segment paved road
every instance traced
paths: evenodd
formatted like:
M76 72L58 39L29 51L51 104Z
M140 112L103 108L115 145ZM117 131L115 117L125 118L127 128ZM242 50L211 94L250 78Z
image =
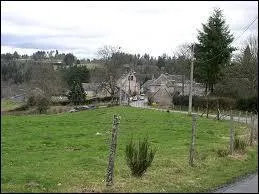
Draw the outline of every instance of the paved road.
M130 106L141 108L144 108L157 110L162 111L166 111L166 109L160 109L151 107L144 104L146 101L147 103L147 99L143 100L134 101L130 102ZM251 123L251 117L248 118L242 117L233 116L233 120L236 121L245 123L247 122L248 124ZM176 112L185 114L189 114L188 113L187 111L180 111L174 110L170 110L170 112ZM257 128L258 126L258 117L255 117L254 124ZM216 115L212 114L208 114L209 118L216 118ZM223 120L230 120L230 116L224 116Z
M247 178L232 184L217 190L217 191L213 193L258 193L258 174L255 174L251 175Z

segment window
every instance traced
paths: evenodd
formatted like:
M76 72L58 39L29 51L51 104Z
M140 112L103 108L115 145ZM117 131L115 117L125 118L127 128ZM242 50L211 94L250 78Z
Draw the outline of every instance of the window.
M128 80L133 80L133 76L128 76Z

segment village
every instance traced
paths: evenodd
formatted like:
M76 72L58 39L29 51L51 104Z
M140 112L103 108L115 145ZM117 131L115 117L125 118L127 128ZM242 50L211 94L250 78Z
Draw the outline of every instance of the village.
M241 1L237 2L161 2L109 2L79 1L57 2L1 1L1 193L202 193L258 193L258 2Z

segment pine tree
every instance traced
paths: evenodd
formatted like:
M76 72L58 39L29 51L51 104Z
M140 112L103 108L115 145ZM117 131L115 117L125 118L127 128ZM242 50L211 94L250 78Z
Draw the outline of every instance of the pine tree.
M222 68L229 64L231 55L231 53L236 49L230 45L233 42L234 38L230 31L228 26L223 16L222 10L218 8L214 8L212 15L209 18L207 24L202 24L203 31L198 31L198 44L196 44L194 57L196 58L195 65L194 76L195 80L205 84L206 88L206 93L208 88L212 94L214 90L214 85L220 80L222 71L221 73Z
M84 90L81 83L79 82L74 81L70 92L69 91L69 95L68 97L71 102L75 105L79 105L83 103L84 101L85 103L85 95Z

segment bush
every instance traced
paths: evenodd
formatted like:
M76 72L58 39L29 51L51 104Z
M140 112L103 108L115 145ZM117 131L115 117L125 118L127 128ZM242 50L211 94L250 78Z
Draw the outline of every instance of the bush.
M211 110L216 110L217 108L217 104L219 104L219 108L222 109L227 110L234 109L236 106L236 100L232 99L233 98L221 97L216 97L210 96L208 99L208 103L210 111ZM196 108L206 109L207 105L207 101L206 97L202 96L193 96L192 98L193 103L193 107ZM187 95L183 96L175 96L173 99L173 101L174 105L181 106L189 106L189 96Z
M239 99L237 102L237 107L239 110L246 111L250 112L257 113L258 105L258 98L256 97L250 97L252 98L247 98Z
M148 105L152 105L153 103L153 98L152 97L148 97Z
M150 148L150 145L147 138L143 138L145 139L142 141L139 140L139 145L137 146L134 142L133 144L132 138L130 141L126 146L125 152L126 156L126 160L127 164L130 169L133 176L140 177L145 173L147 169L151 164L154 158L155 152L155 151Z
M27 105L30 106L35 106L36 104L36 100L35 96L30 96L27 101Z
M36 101L37 101L37 109L40 114L45 113L46 113L49 105L49 101L46 97L40 96L42 97L38 97Z
M225 148L219 148L217 151L217 155L220 157L227 157L225 156L229 155L230 152L229 149Z

